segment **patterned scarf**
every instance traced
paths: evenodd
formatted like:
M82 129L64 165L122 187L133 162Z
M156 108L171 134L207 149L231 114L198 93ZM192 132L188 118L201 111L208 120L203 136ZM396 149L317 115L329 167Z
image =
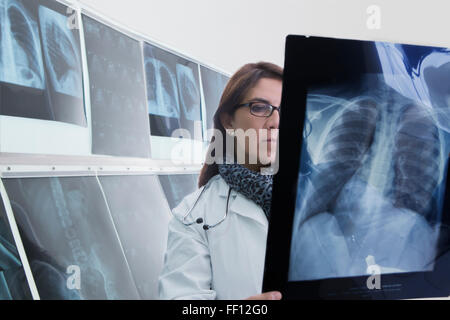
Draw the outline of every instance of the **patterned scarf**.
M269 217L272 195L273 175L263 175L257 172L255 172L239 164L219 164L219 173L231 188L238 192L239 192L256 203L257 205L261 206L267 217Z

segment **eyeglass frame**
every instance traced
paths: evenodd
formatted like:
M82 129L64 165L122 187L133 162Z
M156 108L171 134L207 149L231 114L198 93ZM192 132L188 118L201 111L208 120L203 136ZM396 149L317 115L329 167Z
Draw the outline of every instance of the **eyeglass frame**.
M270 118L275 110L280 114L281 110L281 108L272 105L266 101L251 101L246 103L240 104L235 106L235 110L236 110L243 107L250 107L250 112L253 116L261 118ZM264 104L269 106L271 107L271 111L269 115L265 116L262 116L256 115L253 113L252 112L252 107L251 109L252 104L256 104L257 103Z

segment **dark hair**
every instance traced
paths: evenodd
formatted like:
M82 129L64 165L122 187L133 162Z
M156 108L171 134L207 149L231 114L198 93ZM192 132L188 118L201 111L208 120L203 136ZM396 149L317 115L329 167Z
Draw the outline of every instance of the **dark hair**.
M235 111L235 106L243 102L243 100L251 89L256 86L257 82L263 78L277 79L282 80L283 78L283 69L277 65L267 62L259 62L257 63L250 63L243 66L231 77L226 86L222 95L218 108L215 113L213 118L214 124L214 129L220 130L222 137L226 137L226 131L221 122L221 115L226 113L232 116ZM210 179L218 173L218 167L216 162L212 164L205 164L201 170L198 183L199 187L206 185ZM208 155L214 156L215 151L211 149L212 142L216 139L214 135L211 140L210 148L207 154ZM225 142L224 145L224 153L225 155Z

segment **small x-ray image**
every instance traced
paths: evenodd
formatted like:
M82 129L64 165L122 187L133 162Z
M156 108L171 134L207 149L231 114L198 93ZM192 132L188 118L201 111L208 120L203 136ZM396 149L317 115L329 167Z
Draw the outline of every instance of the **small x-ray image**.
M215 71L201 65L201 75L204 97L205 101L206 117L206 129L214 129L213 117L219 105L220 100L224 89L229 79L228 77Z
M46 85L40 40L35 13L34 6L30 6L27 2L12 0L0 0L0 21L1 31L0 44L1 48L0 55L0 81L38 89L44 89Z
M163 137L171 137L174 131L181 128L188 130L192 139L196 138L194 130L196 121L201 126L201 101L199 80L198 65L169 52L144 42L144 58L146 74L147 88L147 98L151 135Z
M115 224L137 288L142 299L158 299L158 280L163 264L166 246L168 225L171 215L170 210L157 176L149 175L141 176L105 176L99 178Z
M32 298L21 260L15 242L6 213L4 204L2 199L0 196L0 300L31 300Z
M72 32L67 25L68 20L66 16L45 7L39 6L39 14L44 55L50 80L54 88L57 92L76 97L81 98L83 97L81 61L79 46Z
M59 121L86 127L87 125L84 104L82 70L79 34L79 29L69 29L68 20L66 15L67 7L57 2L45 0L34 1L12 0L0 0L0 86L2 90L2 98L0 104L0 114L10 116Z
M160 175L159 178L161 185L163 189L171 210L177 207L184 198L185 197L190 194L197 190L198 186L198 174L173 174L171 175Z
M9 196L11 205L40 298L56 300L101 299L139 299L139 294L137 289L104 195L96 177L47 177L43 178L20 178L4 179L4 184Z
M336 75L336 80L327 82L308 88L297 196L293 228L289 275L289 281L298 281L361 276L370 276L375 268L381 275L435 271L437 258L449 253L449 212L443 211L450 144L450 50L443 48L435 48L379 42L361 44L347 40L333 40L347 59L352 60L354 76L341 80L342 74L330 72L330 78ZM357 65L378 66L378 72L357 70ZM344 60L334 59L331 63L344 64Z
M140 43L136 40L97 21L83 14L82 18L84 27L89 74L92 121L92 152L96 154L130 157L148 158L150 154L150 131L147 119L147 108L142 56Z

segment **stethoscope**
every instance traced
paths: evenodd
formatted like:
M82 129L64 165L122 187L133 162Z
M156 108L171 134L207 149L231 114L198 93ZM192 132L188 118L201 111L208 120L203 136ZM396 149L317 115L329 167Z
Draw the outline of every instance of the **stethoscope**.
M185 221L188 216L189 216L193 209L196 205L206 188L207 187L204 187L199 195L196 200L194 204L189 210L183 217L181 221L185 226L190 226L197 223L198 224L202 224L203 222L203 229L206 231L215 227L222 223L226 218L228 213L229 201L232 189L230 186L229 188L226 205L226 209L225 214L220 221L212 225L205 224L203 218L197 218L195 221L191 222L187 222Z

